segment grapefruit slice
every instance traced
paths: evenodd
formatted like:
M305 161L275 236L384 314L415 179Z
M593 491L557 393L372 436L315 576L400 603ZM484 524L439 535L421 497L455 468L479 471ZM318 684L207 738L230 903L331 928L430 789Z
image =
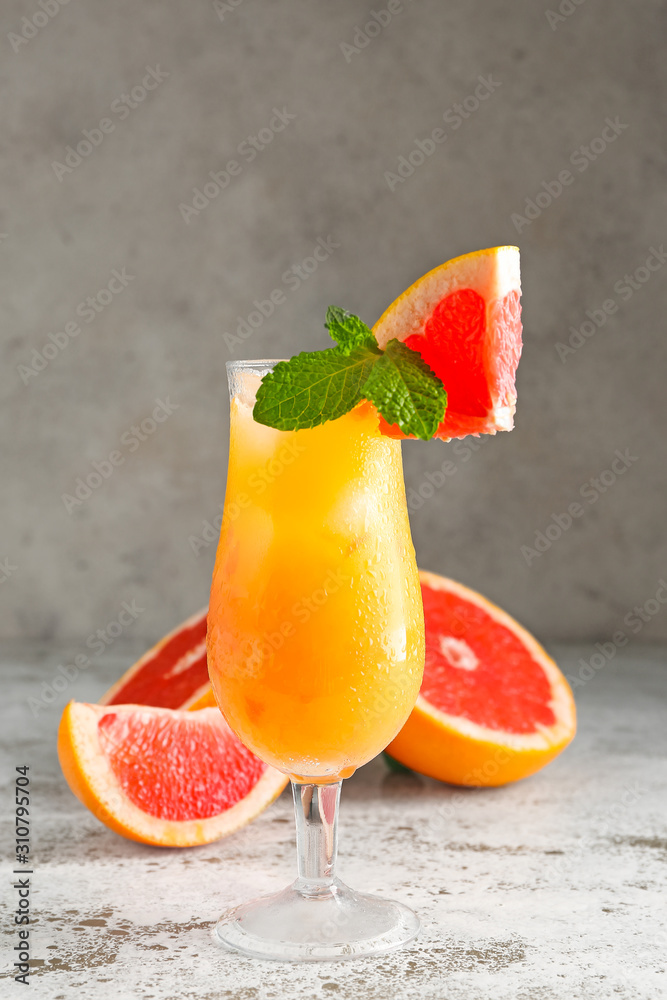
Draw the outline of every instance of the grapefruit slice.
M447 411L436 436L445 439L512 429L516 401L515 378L521 351L521 326L519 249L510 245L478 251L450 260L423 276L391 304L372 329L381 348L392 339L398 339L417 351L443 382L448 395ZM390 426L380 418L383 432L398 437L405 436L396 425Z
M387 749L388 754L410 769L453 784L468 786L498 786L524 778L545 766L572 741L576 728L575 704L567 680L537 641L509 615L471 589L446 578L424 571L420 572L426 629L426 659L424 676L417 703L406 724Z
M59 727L58 754L63 772L72 791L106 826L129 839L159 846L193 846L208 843L230 834L254 818L278 796L287 783L287 777L259 760L233 735L217 707L191 712L136 705L102 706L71 701L66 707Z
M99 701L104 705L129 704L147 705L175 709L184 708L197 701L209 687L206 653L206 620L208 608L204 608L189 618L163 638L126 671Z

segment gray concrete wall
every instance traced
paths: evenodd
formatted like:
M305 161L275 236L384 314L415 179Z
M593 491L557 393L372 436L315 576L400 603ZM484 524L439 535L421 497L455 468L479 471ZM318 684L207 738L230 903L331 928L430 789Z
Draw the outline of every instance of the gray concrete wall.
M143 609L128 632L148 642L206 602L215 545L191 546L223 503L228 425L225 362L231 357L279 356L324 345L323 309L333 301L373 322L385 305L424 271L457 254L500 243L520 243L523 262L525 348L519 372L517 428L470 453L460 446L410 443L404 449L408 488L417 491L448 456L458 471L412 514L419 565L457 577L501 603L543 638L605 640L619 629L647 640L667 637L667 609L652 603L640 628L623 622L632 608L653 598L667 572L665 536L665 419L667 267L637 271L667 237L664 139L666 5L656 0L587 0L575 3L537 0L404 0L386 25L363 36L355 31L387 3L249 0L232 3L75 0L41 17L38 2L5 1L2 6L2 207L0 229L4 436L0 633L81 641L116 617L124 601ZM276 287L286 299L245 344L229 348L224 336ZM447 140L393 191L384 175L437 127L445 128ZM120 465L70 513L61 497L114 451ZM178 209L232 158L242 170L196 215ZM521 554L575 500L585 512L537 557ZM561 358L558 349L606 299L618 307L599 330ZM329 237L339 246L298 288L283 275ZM245 138L270 127L276 108L294 116L250 162L237 150ZM454 106L473 94L481 76L493 79L492 93L456 127ZM151 415L159 399L172 411L143 442L129 429ZM575 151L601 136L607 118L620 123L612 143L594 143L590 159ZM626 470L594 487L589 482L611 468L617 451L630 453ZM67 150L94 129L89 155L66 162ZM545 188L566 168L574 179L548 203ZM84 300L107 288L114 270L128 276L95 300L99 312L87 312ZM540 191L541 210L530 222L512 221Z

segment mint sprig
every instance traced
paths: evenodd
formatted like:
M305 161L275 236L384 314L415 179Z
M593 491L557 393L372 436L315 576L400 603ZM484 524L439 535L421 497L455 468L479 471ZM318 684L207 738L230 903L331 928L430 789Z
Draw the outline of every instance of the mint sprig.
M252 417L258 422L285 431L311 428L346 414L364 398L371 401L389 424L397 424L404 433L426 440L433 437L446 412L447 396L443 384L418 353L397 340L390 340L384 351L380 349L370 328L358 317L338 307L328 307L325 325L338 346L321 351L300 353L288 361L280 362L264 377L258 391Z
M371 329L358 317L336 306L328 306L326 316L325 326L333 340L337 342L338 348L342 350L350 350L355 347L368 347L377 349L378 345Z
M355 348L346 353L336 348L315 352L304 352L288 361L278 363L270 374L265 376L259 388L253 413L255 421L283 430L310 428L343 415L353 408L363 396L362 389L380 353L376 345L375 352L368 348Z
M389 341L384 352L374 365L363 387L363 395L373 403L389 424L397 424L403 432L424 440L432 438L443 418L446 406L447 396L441 382L418 353L396 339Z

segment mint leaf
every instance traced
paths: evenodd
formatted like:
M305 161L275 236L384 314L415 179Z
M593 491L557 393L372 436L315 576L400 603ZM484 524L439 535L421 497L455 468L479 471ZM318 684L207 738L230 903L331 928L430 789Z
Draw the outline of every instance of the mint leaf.
M258 390L253 415L255 421L284 431L312 428L328 420L336 419L351 410L362 398L361 390L375 364L382 355L376 343L374 347L354 347L348 351L334 348L316 352L303 352L288 361L278 363L273 370L264 377Z
M377 343L371 329L358 317L337 306L328 306L325 325L333 339L343 351L348 351L356 347L377 347Z
M447 403L447 394L441 381L417 353L396 339L389 342L384 351L380 349L371 329L358 317L339 307L329 306L325 325L338 346L322 351L301 353L288 361L277 363L274 369L264 377L257 393L253 416L257 422L285 431L311 428L344 415L364 398L370 400L388 423L398 425L404 433L426 440L434 436L444 416Z
M361 388L363 395L373 403L389 424L397 424L403 432L424 440L430 439L435 433L444 416L447 403L447 394L440 379L434 374L418 353L395 339L389 342L381 356L372 367L367 380Z

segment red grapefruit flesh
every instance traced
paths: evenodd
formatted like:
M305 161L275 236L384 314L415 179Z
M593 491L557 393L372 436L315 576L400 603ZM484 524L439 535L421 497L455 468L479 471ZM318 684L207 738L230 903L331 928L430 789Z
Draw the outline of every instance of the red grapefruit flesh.
M426 661L423 681L414 711L386 752L406 766L444 781L461 785L501 785L523 778L543 767L568 745L576 731L575 706L569 686L559 669L535 639L510 616L470 588L434 574L420 572L426 627Z
M242 827L272 802L287 784L286 776L266 765L245 748L228 727L217 707L190 712L135 705L104 706L70 702L64 711L59 730L58 751L63 772L74 794L109 828L130 839L161 846L192 846L211 842Z
M507 246L478 251L447 262L419 279L387 309L373 329L380 347L395 337L417 351L442 380L448 395L447 412L436 436L445 439L464 437L468 434L495 433L499 430L512 430L516 401L515 378L521 351L521 325L519 253L518 248ZM391 427L379 418L383 432L395 436L404 436L396 426Z
M148 705L176 709L184 708L199 698L209 687L206 653L206 625L207 607L193 615L162 639L137 661L106 693L99 701L105 705L128 704Z

